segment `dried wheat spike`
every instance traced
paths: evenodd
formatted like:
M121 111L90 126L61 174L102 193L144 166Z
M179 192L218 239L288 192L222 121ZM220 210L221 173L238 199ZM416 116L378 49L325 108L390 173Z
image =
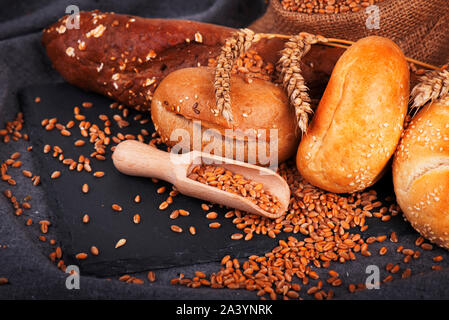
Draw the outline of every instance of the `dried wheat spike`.
M211 108L212 113L216 116L222 114L225 119L231 124L233 121L232 111L230 97L230 79L233 66L236 60L250 48L253 43L257 42L260 38L259 36L249 29L240 29L231 37L226 40L217 59L217 63L215 71L215 75L214 84L216 100L216 106Z
M281 57L278 62L277 66L280 71L280 77L284 88L287 92L291 105L294 106L298 127L303 135L306 132L309 119L309 114L313 113L310 103L311 101L308 93L308 89L301 74L300 62L310 49L312 44L315 44L319 42L325 42L328 40L320 36L317 36L306 33L301 33L289 39L281 53Z
M448 95L449 91L449 70L435 70L427 73L420 78L420 82L414 87L411 93L412 102L411 108L419 110L423 106L429 102L434 102L434 101L442 99Z

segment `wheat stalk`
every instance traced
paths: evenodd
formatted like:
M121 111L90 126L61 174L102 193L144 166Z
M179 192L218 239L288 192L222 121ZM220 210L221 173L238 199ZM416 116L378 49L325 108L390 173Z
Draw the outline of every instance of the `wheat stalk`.
M234 65L235 61L249 49L253 43L258 41L260 37L249 29L240 29L231 37L226 40L217 59L217 62L215 72L214 86L216 99L216 106L211 108L212 113L216 116L221 114L229 123L233 122L232 110L230 98L230 82L231 72Z
M306 132L309 120L309 115L313 113L310 103L311 101L308 93L308 89L302 76L300 63L302 58L307 54L313 44L320 42L326 42L327 40L321 36L317 36L306 33L301 33L290 38L281 52L281 57L278 62L277 66L280 72L280 79L285 90L286 90L290 103L294 108L298 127L303 134Z
M321 43L329 46L346 48L354 43L352 41L330 38L304 33L294 36L264 33L256 34L249 29L241 29L231 37L226 40L216 61L214 85L216 100L216 105L211 108L211 112L216 116L222 115L229 123L233 122L232 110L230 98L230 81L232 69L236 60L248 50L253 43L263 38L270 39L274 38L289 39L281 53L281 57L277 64L282 84L287 92L291 105L294 107L298 126L302 133L306 132L309 120L309 115L313 113L307 87L301 73L300 62L310 49L312 44ZM407 60L423 67L434 70L422 77L420 83L413 89L412 94L413 103L412 108L418 109L430 101L441 99L448 95L449 89L449 71L440 69L434 66L407 57Z
M429 72L420 78L420 82L414 87L411 93L411 99L412 103L411 108L416 110L416 112L423 106L429 102L433 102L444 98L448 95L449 91L449 70L434 70Z

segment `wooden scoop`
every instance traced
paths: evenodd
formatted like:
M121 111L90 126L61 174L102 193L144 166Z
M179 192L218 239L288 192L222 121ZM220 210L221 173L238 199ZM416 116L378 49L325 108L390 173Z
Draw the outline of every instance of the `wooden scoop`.
M284 179L276 173L269 169L246 163L216 156L196 151L189 152L181 155L165 152L146 144L131 140L126 140L117 145L112 156L115 167L121 172L128 175L155 178L167 181L176 186L177 190L182 194L231 207L270 218L276 218L282 216L288 208L290 197L290 188ZM187 177L195 166L205 162L223 167L250 180L263 184L265 190L278 197L282 207L274 214L263 210L255 204L241 196L198 182Z

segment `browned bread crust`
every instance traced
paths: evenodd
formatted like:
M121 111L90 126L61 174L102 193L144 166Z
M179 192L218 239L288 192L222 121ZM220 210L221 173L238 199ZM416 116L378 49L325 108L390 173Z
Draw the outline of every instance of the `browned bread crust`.
M431 241L449 250L449 123L449 97L444 101L437 102L423 108L408 126L404 133L395 155L393 163L393 177L395 193L399 204L406 218L419 233Z
M215 97L213 84L214 74L213 70L208 68L188 68L174 71L163 80L155 91L151 109L152 119L157 130L165 143L171 146L179 142L178 138L174 140L169 139L175 130L184 129L190 136L188 148L193 149L193 120L201 121L203 139L197 149L203 149L211 142L209 138L220 139L223 143L218 155L225 156L225 149L224 136L232 140L234 145L236 140L242 142L245 156L244 160L248 161L247 153L249 148L256 147L258 142L264 153L268 156L270 155L270 130L276 130L278 140L277 149L279 162L285 161L295 153L299 138L297 134L294 112L289 106L287 97L282 88L268 81L255 79L249 84L238 75L234 75L231 79L231 100L234 119L234 136L227 134L228 124L222 116L214 116L210 109L210 105L215 103ZM268 165L270 163L263 163L257 158L257 164ZM206 132L209 129L214 129L215 135ZM231 157L235 158L236 153L234 148Z
M68 82L87 90L98 92L142 111L150 109L152 93L157 85L169 72L180 68L207 65L209 58L217 56L221 45L234 29L209 24L187 21L160 19L148 19L126 15L95 11L80 13L80 29L66 29L66 15L56 23L44 30L42 40L48 55L54 66Z
M350 193L362 190L372 185L379 179L395 150L400 138L407 109L409 92L409 72L407 63L401 50L395 43L385 38L377 37L369 37L360 40L343 54L336 65L309 129L299 145L297 156L297 166L301 174L311 183L323 189L337 193Z

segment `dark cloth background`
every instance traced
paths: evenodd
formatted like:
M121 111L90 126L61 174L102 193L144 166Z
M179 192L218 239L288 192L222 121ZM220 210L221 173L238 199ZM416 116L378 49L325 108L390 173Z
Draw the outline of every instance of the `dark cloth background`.
M98 9L149 17L160 17L190 19L237 27L245 27L263 14L266 6L265 0L167 0L87 1L44 0L28 1L1 1L0 15L0 123L11 120L19 110L19 105L17 95L20 89L29 85L62 82L63 80L52 68L40 42L41 30L65 14L65 8L71 4L75 4L82 10ZM15 217L11 204L0 195L0 246L6 245L6 249L0 248L0 277L7 277L10 281L9 285L0 286L0 299L70 299L74 298L101 299L253 299L257 298L254 293L241 290L233 290L193 289L170 285L169 280L182 272L189 276L196 270L212 273L218 269L218 262L156 271L157 279L156 283L141 285L131 285L114 280L110 281L91 277L81 276L81 290L67 290L65 286L66 274L62 273L48 258L48 254L55 249L47 243L43 243L38 240L40 234L37 220L51 219L53 215L46 202L46 197L41 188L33 187L29 180L17 174L18 188L14 189L15 195L20 199L29 194L32 198L32 210L26 214L36 223L31 227L25 227L25 217ZM340 294L338 298L379 299L394 299L449 298L449 272L443 271L416 275L407 281L396 281L379 290L365 291L350 295ZM27 142L21 141L7 144L0 142L0 160L4 161L11 153L18 151L22 152L23 167L39 174L33 159L33 152L26 152ZM51 227L47 239L55 238L55 233ZM356 263L350 268L364 268L364 264ZM7 184L0 182L2 191L7 188ZM145 278L145 274L141 274L137 277Z

